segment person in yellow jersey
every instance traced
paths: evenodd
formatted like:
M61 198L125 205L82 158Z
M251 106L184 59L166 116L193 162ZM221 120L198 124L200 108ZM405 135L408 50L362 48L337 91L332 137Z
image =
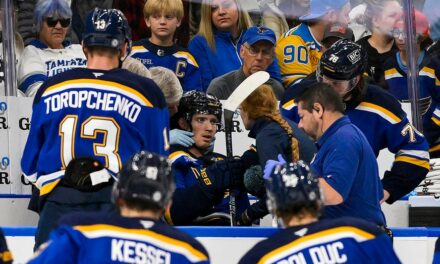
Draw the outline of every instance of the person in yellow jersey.
M347 25L349 20L350 2L347 0L310 0L310 13L300 17L302 23L286 32L278 41L276 47L276 56L280 67L281 77L283 84L286 88L299 82L309 74L315 71L323 50L323 46L321 42L324 36L324 33L329 26L335 23L339 23L343 25Z

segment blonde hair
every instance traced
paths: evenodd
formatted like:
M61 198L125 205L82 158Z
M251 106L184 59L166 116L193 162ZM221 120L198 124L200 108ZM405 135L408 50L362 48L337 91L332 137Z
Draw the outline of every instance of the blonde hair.
M147 0L144 6L143 12L144 14L144 18L147 18L155 14L159 14L163 12L167 14L175 16L178 20L182 19L184 15L184 10L182 0Z
M201 7L201 19L199 27L199 30L197 34L203 36L206 40L211 50L215 52L216 48L214 37L214 26L212 22L212 7L211 2L214 0L203 0ZM237 5L238 13L239 13L238 18L238 24L237 22L238 32L240 33L246 30L252 26L252 21L248 13L243 9L238 1L234 0L235 4Z
M372 22L374 17L381 16L386 4L389 2L396 2L400 4L401 4L401 0L366 0L365 20L365 24L368 30L369 29L371 33L373 30L373 22Z
M284 129L288 135L291 142L292 161L296 161L299 160L299 151L298 140L294 136L293 131L289 124L282 117L279 111L278 107L278 103L274 93L271 86L266 84L263 84L247 97L241 104L242 111L246 112L247 116L251 119L256 119L261 117L265 117L270 119L274 121L280 125Z

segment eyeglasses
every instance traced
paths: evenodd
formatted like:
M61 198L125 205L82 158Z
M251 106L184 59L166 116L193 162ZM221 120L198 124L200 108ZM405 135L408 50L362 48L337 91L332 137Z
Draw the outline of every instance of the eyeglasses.
M250 56L255 57L261 52L262 53L262 57L267 59L271 59L273 56L273 49L262 49L258 50L251 46L250 46L243 44L242 46L246 48L247 49Z
M398 37L406 38L407 36L406 37L406 32L404 30L398 29L394 29L393 31L392 29L392 34L394 38L400 38Z
M60 23L60 24L63 28L67 28L70 24L71 20L70 18L60 18L46 17L45 21L49 27L55 27L59 21Z

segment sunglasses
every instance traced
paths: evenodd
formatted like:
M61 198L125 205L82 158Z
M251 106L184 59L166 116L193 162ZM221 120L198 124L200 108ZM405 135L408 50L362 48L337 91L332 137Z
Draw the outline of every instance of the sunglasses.
M64 28L68 27L70 25L71 19L69 18L59 18L47 17L45 20L48 26L50 27L54 27L56 26L59 21L60 23L60 25Z

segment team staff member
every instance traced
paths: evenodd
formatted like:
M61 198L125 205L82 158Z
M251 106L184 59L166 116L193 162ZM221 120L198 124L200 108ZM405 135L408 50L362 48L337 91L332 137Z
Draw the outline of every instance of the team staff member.
M278 109L278 103L272 89L269 85L265 84L259 87L244 100L240 106L240 113L244 126L249 132L248 136L256 139L256 159L261 167L265 167L267 160L282 159L290 161L296 161L300 159L311 162L316 151L314 144L307 136L295 123L282 117ZM264 186L262 186L263 192L257 191L258 195L260 199L244 212L239 219L241 225L249 225L255 220L263 217L268 214L265 198ZM252 152L250 149L246 154L248 160L251 156Z
M130 44L130 31L126 19L119 10L109 9L95 9L89 15L86 22L86 30L83 40L83 48L88 59L86 68L79 68L59 74L43 84L36 96L33 105L32 124L21 162L22 170L26 178L39 189L39 198L40 216L36 236L36 244L38 245L45 241L52 225L57 221L66 204L76 197L82 197L80 192L68 193L56 190L65 173L66 168L71 160L81 157L93 157L112 174L116 174L128 158L139 150L150 150L162 154L168 154L168 136L169 116L167 106L163 94L153 81L119 68ZM110 179L98 177L95 184Z
M290 86L299 82L309 74L315 71L322 53L323 48L321 42L324 36L324 33L329 26L337 22L344 26L348 25L348 14L350 10L350 4L348 0L310 0L310 14L299 17L303 22L298 26L291 29L282 36L278 41L276 45L276 55L280 68L281 77L284 87Z
M184 94L180 101L178 111L175 115L177 119L179 129L192 132L194 143L188 147L179 144L171 146L170 157L176 181L176 191L173 198L173 204L166 215L166 219L169 223L177 225L230 225L229 210L230 195L228 188L240 189L235 196L236 201L237 215L243 212L249 205L247 193L243 189L243 176L245 169L243 162L238 159L226 159L223 155L213 152L211 147L221 123L222 109L220 101L213 96L199 91L191 91Z
M410 123L399 102L390 94L380 87L367 84L362 76L365 69L366 52L361 46L348 40L340 40L333 45L323 54L318 69L318 79L332 86L339 94L346 106L345 113L356 126L363 132L377 157L380 150L387 148L390 152L395 153L395 160L390 171L386 171L382 181L384 192L384 200L391 204L414 189L425 178L429 168L429 157L427 140ZM301 84L293 89L286 90L282 111L283 116L298 122L296 98L302 90L307 89L308 85Z
M177 29L181 24L184 14L184 10L182 0L147 0L143 9L145 22L151 33L150 38L143 39L134 43L131 56L139 60L148 68L157 66L161 66L169 69L174 72L179 79L184 91L197 90L202 90L202 81L199 66L193 56L184 48L174 43L174 35Z
M50 241L44 245L29 263L209 263L209 256L203 246L196 240L185 233L163 223L159 220L171 203L171 198L175 185L169 162L165 157L150 152L140 151L130 158L119 173L118 182L114 184L113 200L118 208L118 213L111 214L97 213L77 213L68 215L62 219L60 228L53 232Z
M268 196L268 203L273 215L277 216L284 229L257 244L242 257L239 264L270 263L383 263L400 263L387 236L373 224L361 219L346 217L335 219L329 219L319 220L323 206L323 200L317 178L311 174L308 167L300 160L299 162L287 164L276 168L267 180L266 185Z
M69 43L65 38L71 24L72 12L68 3L64 0L41 0L37 2L33 15L33 20L37 33L37 39L34 40L24 49L19 62L17 76L18 80L19 90L29 96L35 96L39 88L47 78L73 68L82 67L86 67L86 58L82 50L81 45Z
M317 142L318 151L311 164L312 173L319 176L319 181L324 193L324 218L336 218L344 216L350 216L364 219L381 226L385 224L385 219L380 207L380 201L383 197L383 190L378 173L378 167L376 159L371 147L362 132L350 122L349 118L344 115L344 106L337 92L329 85L322 83L317 83L308 87L298 98L298 112L300 119L298 126Z

